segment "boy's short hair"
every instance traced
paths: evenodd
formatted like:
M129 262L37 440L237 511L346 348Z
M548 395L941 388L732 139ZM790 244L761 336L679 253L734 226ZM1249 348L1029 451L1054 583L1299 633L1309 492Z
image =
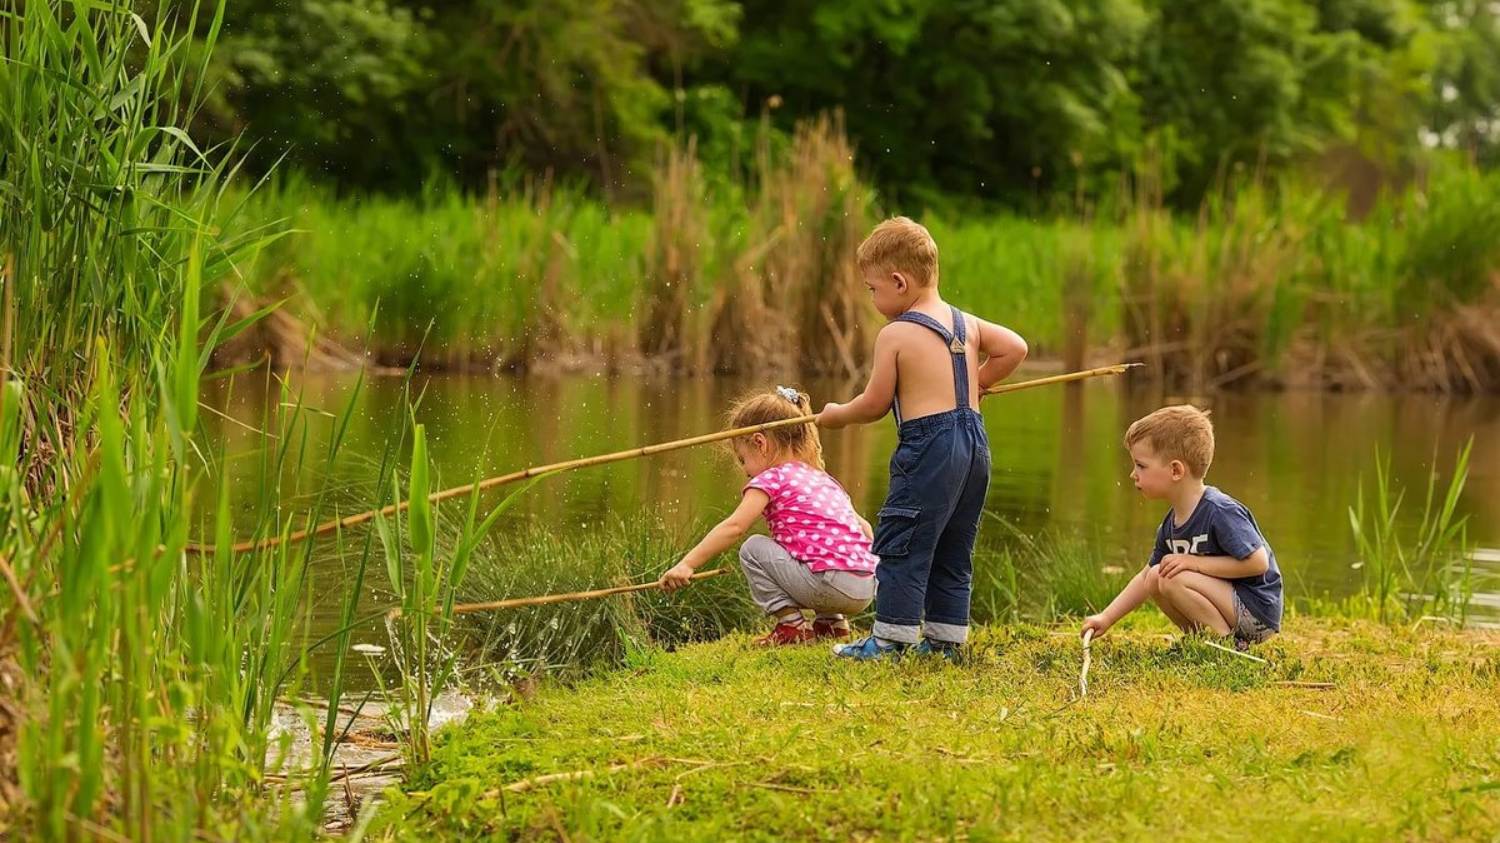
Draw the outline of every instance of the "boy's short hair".
M1204 477L1213 460L1215 447L1215 438L1208 412L1191 405L1174 405L1161 408L1132 423L1125 434L1124 443L1127 449L1143 441L1148 442L1155 454L1169 460L1181 460L1192 475L1198 478Z
M861 273L870 269L902 272L917 286L926 287L937 283L939 275L939 259L937 245L928 230L920 224L905 216L897 216L879 223L857 249L856 261Z

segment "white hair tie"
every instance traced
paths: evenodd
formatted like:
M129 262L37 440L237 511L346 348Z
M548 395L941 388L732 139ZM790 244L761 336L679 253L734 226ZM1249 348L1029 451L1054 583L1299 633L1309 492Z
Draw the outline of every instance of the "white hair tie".
M781 397L796 406L800 407L800 393L795 389L785 386L777 386L775 391Z

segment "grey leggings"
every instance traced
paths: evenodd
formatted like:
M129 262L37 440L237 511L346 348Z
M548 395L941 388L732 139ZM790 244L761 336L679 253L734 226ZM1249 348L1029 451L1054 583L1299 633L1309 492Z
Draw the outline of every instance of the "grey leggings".
M819 618L840 618L846 613L856 613L865 609L874 597L876 585L874 576L847 571L814 572L768 536L756 535L746 540L739 553L753 599L767 614L778 615L790 608L812 610Z

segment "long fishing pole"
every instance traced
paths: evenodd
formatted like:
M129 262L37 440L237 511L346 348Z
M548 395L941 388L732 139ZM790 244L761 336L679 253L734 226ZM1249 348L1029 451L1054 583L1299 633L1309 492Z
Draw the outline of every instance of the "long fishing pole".
M816 413L802 416L633 448L620 451L529 468L436 492L427 497L433 503L542 475L628 460L736 438L779 428L817 422ZM322 535L361 524L380 516L389 516L407 508L411 502L407 500L333 520L287 534L239 542L231 547L232 552L239 553L268 549L284 543L297 543ZM1143 363L1123 363L1058 375L996 386L983 391L988 395L1002 394L1037 387L1077 381L1101 376L1121 374ZM212 545L190 543L184 547L184 552L197 555L212 554L216 548Z
M657 580L646 583L575 592L482 602L455 604L451 610L454 615L582 601L629 593L658 589L661 585ZM732 572L730 568L717 568L692 574L689 580L696 581ZM398 607L387 614L393 617L400 617L402 610Z

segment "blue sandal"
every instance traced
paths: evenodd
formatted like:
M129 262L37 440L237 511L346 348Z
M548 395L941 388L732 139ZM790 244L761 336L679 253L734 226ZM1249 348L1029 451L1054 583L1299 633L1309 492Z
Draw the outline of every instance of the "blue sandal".
M910 645L894 642L883 643L872 635L855 642L835 645L832 651L836 657L859 661L893 660L897 659L911 648Z
M918 656L939 656L951 662L958 662L962 656L961 646L955 643L937 641L924 637L913 649L913 653Z

